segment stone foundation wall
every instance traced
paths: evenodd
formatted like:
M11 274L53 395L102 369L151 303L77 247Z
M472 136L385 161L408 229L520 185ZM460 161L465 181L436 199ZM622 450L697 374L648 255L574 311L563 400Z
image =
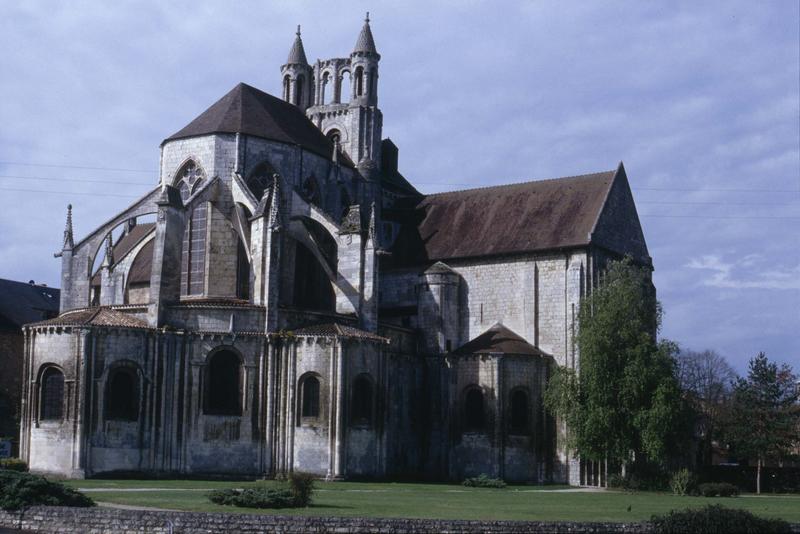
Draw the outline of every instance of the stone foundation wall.
M77 508L35 507L21 513L0 512L0 528L22 529L33 532L56 532L64 534L146 532L151 534L236 533L264 533L268 532L297 533L332 533L336 532L365 533L379 532L387 534L398 533L506 533L510 534L531 532L550 533L570 532L575 533L638 533L651 531L648 523L595 523L451 520L385 518L315 517L213 513L125 510L101 508ZM800 525L793 525L795 532L800 532Z

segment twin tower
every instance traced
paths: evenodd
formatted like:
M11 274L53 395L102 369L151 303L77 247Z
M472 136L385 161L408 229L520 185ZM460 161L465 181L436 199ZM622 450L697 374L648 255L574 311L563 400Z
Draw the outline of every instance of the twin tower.
M299 107L320 130L333 141L340 151L347 155L360 168L367 167L380 168L382 114L378 107L377 91L379 54L376 49L369 23L369 12L350 57L317 60L313 66L308 63L304 49L299 27L286 63L281 68L283 95L284 100Z

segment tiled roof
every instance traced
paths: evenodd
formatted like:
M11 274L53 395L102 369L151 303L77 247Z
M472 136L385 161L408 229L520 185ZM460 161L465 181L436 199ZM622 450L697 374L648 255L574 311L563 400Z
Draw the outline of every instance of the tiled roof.
M132 328L150 328L146 322L131 315L105 307L95 307L68 311L55 318L26 325L31 327L50 326L102 326Z
M593 174L428 195L420 200L408 199L399 205L394 216L402 226L392 250L392 266L422 264L440 260L510 254L587 245L616 175L616 170Z
M169 137L164 142L179 139L217 133L241 133L293 145L299 145L312 152L330 159L333 153L333 144L306 116L298 107L284 101L246 84L240 83L181 130Z
M306 327L295 330L294 334L298 336L342 337L347 338L364 339L388 343L388 339L373 333L349 326L336 323L325 323Z
M16 327L32 322L48 318L58 314L60 303L60 289L40 285L3 279L0 279L0 323L6 322Z
M501 353L502 354L513 354L537 356L547 356L545 353L500 323L497 323L485 332L455 350L454 353L459 355Z
M173 308L181 307L182 308L217 308L221 307L226 308L258 308L263 309L263 306L253 304L246 300L230 298L215 298L213 299L188 299L171 306Z

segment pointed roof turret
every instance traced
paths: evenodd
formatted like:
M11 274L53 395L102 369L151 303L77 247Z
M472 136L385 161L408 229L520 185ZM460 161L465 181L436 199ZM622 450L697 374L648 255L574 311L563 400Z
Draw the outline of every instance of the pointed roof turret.
M308 64L301 37L300 24L297 27L296 37L288 55L287 65L292 64L308 65Z
M72 250L74 246L73 230L72 217L72 206L70 203L67 208L67 215L64 233L63 245L62 250Z
M367 12L364 24L359 35L353 51L353 53L365 53L378 55L369 23L370 21L369 16L369 12Z

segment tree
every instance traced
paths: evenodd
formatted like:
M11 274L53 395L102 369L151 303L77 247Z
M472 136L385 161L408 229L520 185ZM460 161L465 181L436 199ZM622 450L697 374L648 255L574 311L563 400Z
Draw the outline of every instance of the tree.
M661 309L650 280L650 272L627 259L610 263L601 284L581 304L576 339L580 352L579 373L563 368L556 369L545 393L545 406L566 422L568 445L580 456L590 460L606 460L625 465L633 457L635 461L633 467L645 465L649 461L662 464L686 433L686 408L682 400L673 357L678 348L672 343L656 341L661 318Z
M722 356L710 350L700 352L690 351L681 351L676 357L678 379L687 399L697 415L698 430L700 435L700 445L699 456L701 464L710 464L713 450L712 443L720 440L724 417L730 402L734 382L737 378L737 374Z
M733 395L733 403L727 430L728 441L735 453L739 456L757 459L756 485L757 493L761 493L761 470L766 460L770 459L779 460L789 455L792 449L800 440L798 433L800 426L800 406L798 406L798 391L797 378L788 364L780 365L769 361L762 351L749 361L749 369L747 377L738 379L735 385Z

